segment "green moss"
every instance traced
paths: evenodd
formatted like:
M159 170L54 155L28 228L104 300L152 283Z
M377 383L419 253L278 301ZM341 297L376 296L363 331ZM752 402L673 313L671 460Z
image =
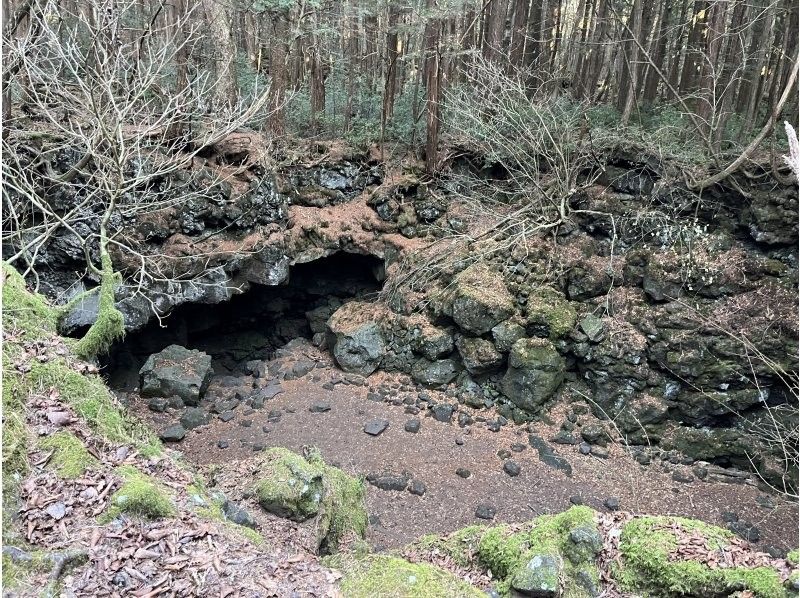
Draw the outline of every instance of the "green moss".
M787 555L786 559L789 564L793 566L797 566L800 562L800 551L797 549L790 551Z
M318 538L321 549L325 552L336 552L342 539L351 534L358 538L363 538L366 532L367 518L365 507L365 491L363 480L352 478L340 470L325 464L315 449L305 458L283 448L272 448L264 453L261 476L254 486L254 492L261 506L270 512L298 521L303 521L318 516Z
M198 515L204 518L220 522L229 530L236 535L240 536L248 541L255 546L263 548L266 544L264 537L257 531L251 528L233 523L226 518L222 510L221 501L217 501L211 500L206 507L201 507L197 509Z
M145 457L161 453L161 444L150 429L128 417L118 408L112 395L99 376L82 374L72 369L61 358L44 363L33 363L27 378L32 387L42 390L53 388L57 390L61 398L73 408L81 419L85 420L100 436L114 443L133 444Z
M676 525L687 532L698 532L705 538L707 550L723 550L734 536L729 531L697 521L675 517L638 517L624 526L620 540L620 551L623 557L622 564L613 572L623 588L635 592L645 591L651 596L720 595L743 589L750 590L757 598L777 598L785 596L779 574L770 568L762 567L750 569L746 568L710 569L706 564L692 560L675 560L671 553L677 548L677 540L673 530Z
M2 318L4 329L10 332L14 331L21 332L27 340L44 337L55 332L57 323L57 313L42 296L32 293L27 290L24 279L13 267L3 262L3 272L4 282L1 288L3 309Z
M535 556L550 555L562 562L562 575L563 597L568 598L577 598L591 595L584 585L587 578L596 585L599 575L595 562L595 554L579 550L570 539L570 532L577 529L596 530L593 510L583 506L575 506L565 512L554 515L543 515L524 525L522 530L511 533L509 526L500 526L488 529L480 538L477 554L480 563L491 571L493 577L500 580L497 585L498 591L503 594L509 593L513 576Z
M155 480L132 466L120 466L115 472L123 478L123 485L111 496L111 507L103 517L103 521L109 521L123 513L140 516L150 519L154 519L173 516L176 511L169 492Z
M339 556L325 559L326 565L340 570L344 575L341 581L341 590L343 595L349 598L372 598L380 596L390 596L400 598L468 598L485 596L485 593L470 585L446 571L428 564L413 564L400 558L386 555L369 555L357 559L350 557Z
M482 537L487 531L487 527L475 525L463 528L443 537L435 534L425 535L411 546L424 551L435 551L448 556L456 563L465 567L469 566L474 555L477 551L478 545Z
M121 281L120 275L114 272L110 256L101 248L102 273L99 294L98 314L96 320L75 347L76 354L82 357L87 358L106 353L113 343L123 337L125 332L123 314L115 307L115 289Z
M562 294L549 287L541 287L529 295L526 307L527 324L545 327L551 340L556 340L568 334L574 329L577 322L577 315L575 310Z
M37 595L37 581L34 576L39 573L48 572L52 567L52 561L44 551L36 550L25 550L24 553L28 555L28 560L16 560L6 553L2 554L2 586L5 591L16 590L17 595Z
M81 440L69 431L62 431L42 439L39 443L40 449L44 451L54 451L49 463L62 478L73 479L82 476L87 469L100 465L97 461L88 451Z

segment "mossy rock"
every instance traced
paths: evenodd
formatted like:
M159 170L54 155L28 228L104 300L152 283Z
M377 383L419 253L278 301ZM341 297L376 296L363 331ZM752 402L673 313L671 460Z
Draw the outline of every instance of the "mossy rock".
M515 303L501 276L487 266L479 263L471 266L459 274L454 281L454 288L447 302L446 310L463 331L476 335L486 334L496 325L510 317L515 312Z
M518 407L526 412L535 414L556 392L564 379L566 366L565 361L550 341L540 338L525 338L517 341L512 345L508 360L508 368L502 380L502 392Z
M446 536L440 536L433 533L422 537L411 545L412 550L417 549L423 552L431 552L435 551L448 556L456 563L464 568L470 566L472 557L476 553L478 545L484 533L490 528L486 526L477 525L465 527Z
M88 469L96 467L100 464L89 452L82 441L72 433L67 431L60 431L39 441L39 448L44 452L54 451L48 463L62 478L73 479L82 476Z
M338 556L326 560L325 565L340 570L344 575L340 583L341 593L348 598L378 598L382 597L403 598L474 598L484 597L485 593L444 570L428 564L415 564L394 556L384 555L367 555L360 558Z
M599 581L599 575L595 561L602 548L602 540L595 523L595 512L588 507L575 506L565 512L554 515L543 515L526 524L523 530L512 533L508 526L500 526L489 529L480 539L477 552L479 562L492 572L493 577L499 578L498 589L503 594L513 590L528 591L531 580L543 581L545 574L550 581L555 574L559 581L551 586L564 588L561 595L567 598L581 598L595 595Z
M132 466L120 466L115 472L123 478L123 485L111 496L111 507L103 517L103 521L109 521L124 513L143 517L147 519L155 519L175 516L176 510L170 492L157 481Z
M3 267L2 303L3 307L2 314L3 323L5 330L22 332L27 339L41 338L55 332L58 318L58 312L48 304L45 298L27 290L24 279L13 267L4 262Z
M615 568L614 575L624 590L655 597L692 596L726 596L745 590L758 598L782 598L786 595L778 571L768 567L747 568L743 567L710 569L707 564L695 560L683 559L674 553L678 546L676 528L705 538L707 551L722 550L735 538L731 532L699 521L675 517L637 517L623 526L620 540L621 564Z
M367 518L365 507L365 491L363 481L349 476L337 468L326 465L316 450L312 450L306 458L283 448L272 448L264 452L259 478L253 489L259 503L264 509L278 516L301 522L315 517L318 531L318 545L323 552L332 553L338 550L340 542L350 533L361 539L366 534Z
M530 294L526 306L526 318L528 326L541 328L542 332L548 335L550 339L555 341L567 335L575 328L577 321L576 311L561 293L549 287L541 287Z

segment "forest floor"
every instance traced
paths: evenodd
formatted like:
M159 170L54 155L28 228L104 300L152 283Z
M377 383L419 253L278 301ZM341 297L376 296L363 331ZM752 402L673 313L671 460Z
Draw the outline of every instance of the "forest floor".
M309 444L319 448L326 462L340 467L348 473L400 483L423 482L425 489L422 497L407 490L383 490L368 484L369 542L376 550L400 547L427 533L445 533L479 522L475 510L480 504L496 510L495 522L523 522L541 514L561 512L577 501L607 513L606 500L615 498L623 511L691 517L721 526L735 518L759 528L758 551L776 548L782 551L797 547L796 505L760 490L752 482L737 484L692 480L691 467L664 464L658 459L643 467L618 443L609 444L607 458L581 454L577 445L550 444L562 468L554 468L542 461L529 440L529 432L548 440L558 432L558 423L521 426L509 423L494 433L480 420L461 428L454 417L451 423L437 421L424 406L418 415L412 404L421 391L434 403L455 401L439 392L413 388L406 376L377 373L363 381L344 376L332 363L329 355L305 343L293 354L280 358L280 371L274 379L216 377L207 394L225 398L240 389L266 386L279 392L259 409L249 408L244 402L233 410L233 417L225 423L215 414L209 424L190 430L181 444L173 445L190 462L206 468L229 498L247 501L245 489L254 472L241 471L238 464L263 447L282 446L296 451ZM175 423L180 412L154 413L147 408L147 400L131 393L127 404L158 432ZM313 370L294 380L281 380L297 360L316 364ZM363 426L375 420L384 420L389 426L377 436L366 434ZM504 458L518 464L520 473L513 477L504 470ZM406 431L406 422L417 417L421 424L418 433ZM595 421L591 415L580 415L578 424ZM497 416L484 410L473 413L490 419Z

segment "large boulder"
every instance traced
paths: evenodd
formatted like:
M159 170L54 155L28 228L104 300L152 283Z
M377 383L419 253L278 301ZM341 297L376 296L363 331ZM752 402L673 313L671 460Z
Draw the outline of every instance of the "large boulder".
M503 392L516 406L525 411L535 413L550 399L564 380L565 368L565 361L549 340L538 338L521 339L514 343L509 354L508 368L502 382Z
M317 533L318 545L323 552L337 552L340 543L350 539L364 537L367 525L367 515L365 507L365 488L362 480L353 478L336 468L325 464L317 450L312 448L303 457L283 448L273 448L264 452L259 464L258 479L253 488L253 492L262 508L278 516L299 522L314 519L313 526Z
M328 345L332 348L333 355L338 365L346 372L355 373L366 376L374 372L379 366L386 353L386 344L380 327L377 323L381 315L372 313L371 305L359 302L351 302L341 307L332 315L327 324L329 335Z
M513 298L507 289L501 275L482 264L475 264L462 272L455 278L453 291L446 306L449 313L458 326L466 332L478 335L484 334L501 322L507 319L514 313L515 305Z
M449 330L441 328L426 323L417 327L412 331L411 344L414 351L431 360L435 360L452 352L453 348L453 336Z
M186 405L196 406L204 394L213 374L211 363L211 357L205 353L197 350L190 350L178 345L170 345L162 351L151 355L140 370L140 387L142 396L172 397L176 395L180 397Z

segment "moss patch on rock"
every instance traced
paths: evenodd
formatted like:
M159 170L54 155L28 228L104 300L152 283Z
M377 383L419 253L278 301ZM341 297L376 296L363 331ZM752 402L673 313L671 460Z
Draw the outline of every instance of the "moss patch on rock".
M48 463L62 478L71 479L77 478L83 475L87 469L95 467L99 465L98 461L87 450L83 442L72 433L67 431L61 431L42 439L39 443L39 448L45 452L54 451Z
M305 521L313 517L317 518L319 546L323 552L337 552L341 540L350 533L359 538L364 538L367 525L367 516L365 508L365 491L363 481L349 476L340 470L325 464L317 451L313 450L304 458L284 448L273 448L266 451L262 460L260 477L254 487L254 492L260 505L266 510L282 517L297 521Z
M482 537L487 530L486 526L475 525L466 527L456 531L446 536L440 536L433 533L422 537L411 545L411 548L417 548L423 551L436 551L452 558L454 562L461 566L466 567L470 565Z
M344 575L340 586L343 595L349 598L371 598L379 596L390 596L400 598L476 598L485 596L485 593L461 580L447 571L428 564L414 564L397 557L385 555L367 555L360 558L337 556L325 560L326 565L340 570Z
M43 337L55 332L58 318L58 312L48 304L44 297L28 291L23 278L13 267L4 262L2 266L4 281L2 287L3 321L4 328L9 331L15 330L21 332L29 340Z
M556 340L568 334L575 328L577 321L576 311L561 293L549 287L541 287L529 295L526 307L526 319L529 326L541 327L552 340Z
M123 478L123 485L111 496L111 507L103 517L104 521L109 521L123 513L143 517L149 519L155 519L173 516L176 512L172 499L168 490L154 479L132 466L121 466L115 471Z
M624 525L620 540L620 551L622 555L622 564L615 569L615 577L625 590L653 596L706 596L727 595L737 591L747 590L758 598L783 598L785 594L778 572L768 567L747 568L743 567L711 569L708 565L700 561L683 559L673 553L678 545L676 529L689 533L695 532L704 537L708 551L723 550L734 537L729 531L694 520L675 517L639 517Z

